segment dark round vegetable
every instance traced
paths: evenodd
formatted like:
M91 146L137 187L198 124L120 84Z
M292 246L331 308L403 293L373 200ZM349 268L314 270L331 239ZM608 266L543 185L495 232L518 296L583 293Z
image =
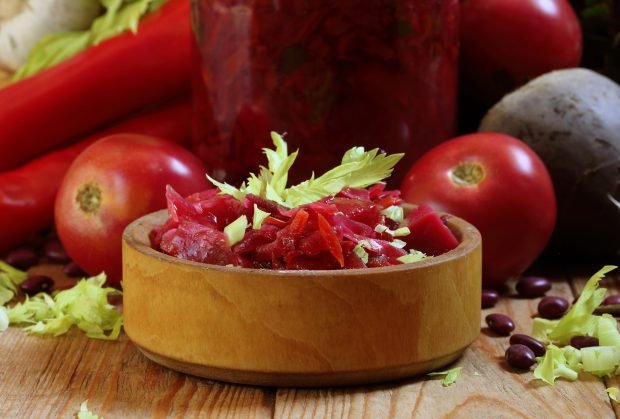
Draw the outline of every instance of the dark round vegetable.
M552 72L537 78L505 97L488 112L482 122L479 130L505 133L518 138L530 145L545 163L553 180L558 206L558 220L549 249L551 254L591 261L617 258L620 251L620 114L620 86L609 79L592 71L580 68Z
M551 288L551 282L546 278L531 276L523 277L518 281L516 285L516 289L518 293L521 297L530 298L535 298L544 296Z
M538 310L539 316L548 319L559 319L567 312L569 308L569 304L567 300L561 297L553 296L547 296L542 298L538 305Z
M499 299L499 294L497 291L489 289L484 289L482 290L481 301L481 306L483 309L488 308L494 307L497 303Z
M545 355L546 351L545 346L541 342L534 338L528 335L522 334L514 334L510 337L509 342L512 346L518 344L524 345L531 349L534 353L537 358Z
M486 316L485 320L490 330L497 334L507 336L515 329L515 325L513 321L509 316L499 313L493 313Z
M505 358L508 364L512 367L516 369L524 370L528 370L536 361L534 352L529 347L522 344L514 344L507 349L505 353Z

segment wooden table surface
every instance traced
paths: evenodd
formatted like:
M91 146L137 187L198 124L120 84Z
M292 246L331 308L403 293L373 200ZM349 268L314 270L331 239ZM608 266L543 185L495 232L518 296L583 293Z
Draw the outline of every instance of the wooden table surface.
M118 341L110 342L88 339L75 330L63 337L45 338L30 336L15 327L0 333L0 418L60 417L73 418L84 400L88 400L88 406L95 413L106 418L177 417L242 418L322 418L326 417L367 418L521 418L614 418L620 412L615 402L611 402L605 391L607 387L620 385L616 379L604 380L583 374L577 382L560 381L553 387L534 380L531 372L515 373L502 360L509 338L495 336L487 331L482 318L480 336L455 365L463 367L460 378L453 386L443 387L440 380L424 376L399 382L359 387L318 389L262 388L218 383L183 375L163 368L146 359L123 333ZM553 280L553 289L547 295L559 295L571 300L577 295L585 282L600 266L584 268L555 268L542 272ZM491 312L504 312L516 321L516 332L530 333L538 300L509 298L514 288L511 282L507 293L495 308L483 310L482 317ZM601 283L612 292L620 292L620 273L615 272ZM55 267L36 268L61 278L60 270Z

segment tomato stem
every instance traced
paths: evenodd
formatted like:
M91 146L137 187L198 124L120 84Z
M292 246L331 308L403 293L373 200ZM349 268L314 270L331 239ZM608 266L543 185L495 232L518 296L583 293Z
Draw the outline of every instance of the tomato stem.
M87 183L79 188L76 197L76 201L79 206L80 210L86 213L96 213L99 208L101 204L101 191L98 185L94 183Z
M457 165L450 173L451 178L454 183L458 185L467 186L475 186L482 182L486 175L485 171L482 165L474 162L462 162Z

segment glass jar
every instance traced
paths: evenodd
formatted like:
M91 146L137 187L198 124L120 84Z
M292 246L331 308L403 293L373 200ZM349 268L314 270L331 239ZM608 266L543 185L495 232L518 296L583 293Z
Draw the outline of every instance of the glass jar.
M458 0L191 0L195 38L193 73L194 108L194 150L204 161L215 178L237 184L266 161L260 149L272 146L269 131L284 133L291 152L299 148L300 154L293 167L290 181L295 182L306 178L313 172L319 174L339 163L343 152L353 146L378 147L389 153L406 152L406 157L396 168L393 184L397 185L411 163L425 151L454 134L456 121L458 38Z

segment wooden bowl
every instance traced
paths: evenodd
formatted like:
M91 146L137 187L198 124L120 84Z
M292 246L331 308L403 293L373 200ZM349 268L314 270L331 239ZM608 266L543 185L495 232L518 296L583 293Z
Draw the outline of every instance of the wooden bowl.
M273 271L209 265L173 258L150 248L148 236L150 230L164 221L167 215L165 210L140 218L126 228L123 239L123 277L125 330L129 337L147 357L160 364L181 372L216 380L255 385L308 387L362 384L399 379L437 369L456 360L479 333L481 305L481 241L479 233L472 225L455 217L449 218L448 225L462 241L457 248L440 256L416 263L390 267L331 271Z

